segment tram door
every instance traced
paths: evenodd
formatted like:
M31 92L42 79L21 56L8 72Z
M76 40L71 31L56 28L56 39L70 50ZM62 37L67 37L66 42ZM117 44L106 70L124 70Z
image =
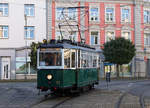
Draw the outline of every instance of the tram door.
M10 79L10 57L2 57L1 63L2 65L2 69L1 67L2 71L2 79Z

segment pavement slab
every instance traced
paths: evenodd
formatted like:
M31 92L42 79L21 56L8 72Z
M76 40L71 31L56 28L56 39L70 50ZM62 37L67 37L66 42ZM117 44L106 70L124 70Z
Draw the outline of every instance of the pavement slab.
M141 108L139 100L139 97L138 96L134 96L130 94L127 93L123 98L121 102L120 108Z

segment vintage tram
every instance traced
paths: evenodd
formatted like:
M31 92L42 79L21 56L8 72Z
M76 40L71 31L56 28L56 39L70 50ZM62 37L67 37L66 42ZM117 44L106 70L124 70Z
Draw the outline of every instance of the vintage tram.
M93 84L98 84L98 77L100 68L99 64L100 61L99 52L96 51L95 48L90 47L87 45L80 43L76 43L66 40L59 41L51 40L51 42L49 43L44 44L40 45L37 51L37 66L38 70L37 75L37 88L41 91L45 91L49 90L54 93L66 93L76 91L81 91L85 88L87 88L91 89L95 85Z

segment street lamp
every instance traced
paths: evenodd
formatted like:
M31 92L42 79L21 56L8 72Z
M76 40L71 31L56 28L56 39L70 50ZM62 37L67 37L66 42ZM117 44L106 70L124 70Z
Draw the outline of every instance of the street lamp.
M27 36L25 34L25 79L27 79L27 75L26 77L27 71ZM24 14L25 21L25 25L26 29L25 30L27 29L27 16L28 15ZM26 34L26 31L25 32Z

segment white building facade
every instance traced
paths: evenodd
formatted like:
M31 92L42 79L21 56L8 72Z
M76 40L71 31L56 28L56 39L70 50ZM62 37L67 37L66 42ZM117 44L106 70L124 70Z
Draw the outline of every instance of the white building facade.
M36 72L34 71L30 65L29 49L26 48L33 42L37 42L41 41L46 38L46 0L0 0L0 79L13 79L36 78ZM27 60L27 71L25 68L25 64Z

